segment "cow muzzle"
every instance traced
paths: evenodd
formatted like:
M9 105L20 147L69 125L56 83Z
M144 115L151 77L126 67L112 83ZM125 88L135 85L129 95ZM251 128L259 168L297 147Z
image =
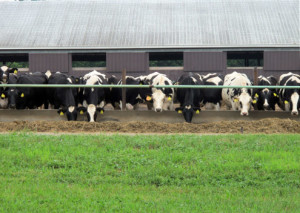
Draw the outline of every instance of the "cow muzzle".
M10 104L9 107L11 109L16 109L16 104Z
M293 111L292 110L291 115L296 116L298 115L298 111Z
M248 116L250 114L247 112L241 112L241 115L244 116Z
M162 112L162 109L160 108L155 108L155 112Z

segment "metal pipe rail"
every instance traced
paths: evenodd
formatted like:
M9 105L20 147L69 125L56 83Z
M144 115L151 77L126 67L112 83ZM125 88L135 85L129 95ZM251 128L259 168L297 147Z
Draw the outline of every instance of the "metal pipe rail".
M232 88L236 88L257 89L262 89L266 88L271 89L300 89L300 86L257 86L259 85L251 86L224 86L202 85L112 85L108 84L100 85L84 85L70 84L72 85L66 84L1 84L1 87L20 87L25 88L23 87L40 88L185 88L206 89L211 89Z

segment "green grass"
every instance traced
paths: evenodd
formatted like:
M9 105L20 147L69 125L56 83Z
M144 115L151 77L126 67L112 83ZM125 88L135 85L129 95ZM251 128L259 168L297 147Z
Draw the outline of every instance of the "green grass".
M37 135L30 133L0 135L0 212L163 212L300 212L300 135L236 135L214 136L180 135L151 136L97 135L90 136L84 135Z

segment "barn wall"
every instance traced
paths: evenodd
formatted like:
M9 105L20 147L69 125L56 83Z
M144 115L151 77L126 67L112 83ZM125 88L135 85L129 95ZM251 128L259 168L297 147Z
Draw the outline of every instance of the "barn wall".
M146 73L148 69L149 65L149 54L147 53L132 53L128 52L126 53L107 53L106 56L106 68L107 72L112 73L120 73L124 68L129 73Z
M199 72L223 72L226 68L226 52L184 52L184 71Z
M288 71L300 71L300 51L265 51L264 54L264 70L269 71L283 71L281 72Z
M45 72L49 70L53 72L59 71L61 72L68 73L70 69L70 58L68 53L54 53L50 54L46 53L30 53L29 56L29 71L32 72Z

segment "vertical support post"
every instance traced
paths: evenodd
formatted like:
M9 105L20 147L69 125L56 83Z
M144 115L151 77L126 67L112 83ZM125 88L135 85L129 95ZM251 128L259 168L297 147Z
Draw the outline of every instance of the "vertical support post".
M253 78L254 76L253 81L254 85L258 85L258 71L257 67L254 67L254 71L253 76L254 74Z
M125 111L126 107L126 88L122 88L122 111ZM122 72L122 85L126 85L126 69L123 69Z

